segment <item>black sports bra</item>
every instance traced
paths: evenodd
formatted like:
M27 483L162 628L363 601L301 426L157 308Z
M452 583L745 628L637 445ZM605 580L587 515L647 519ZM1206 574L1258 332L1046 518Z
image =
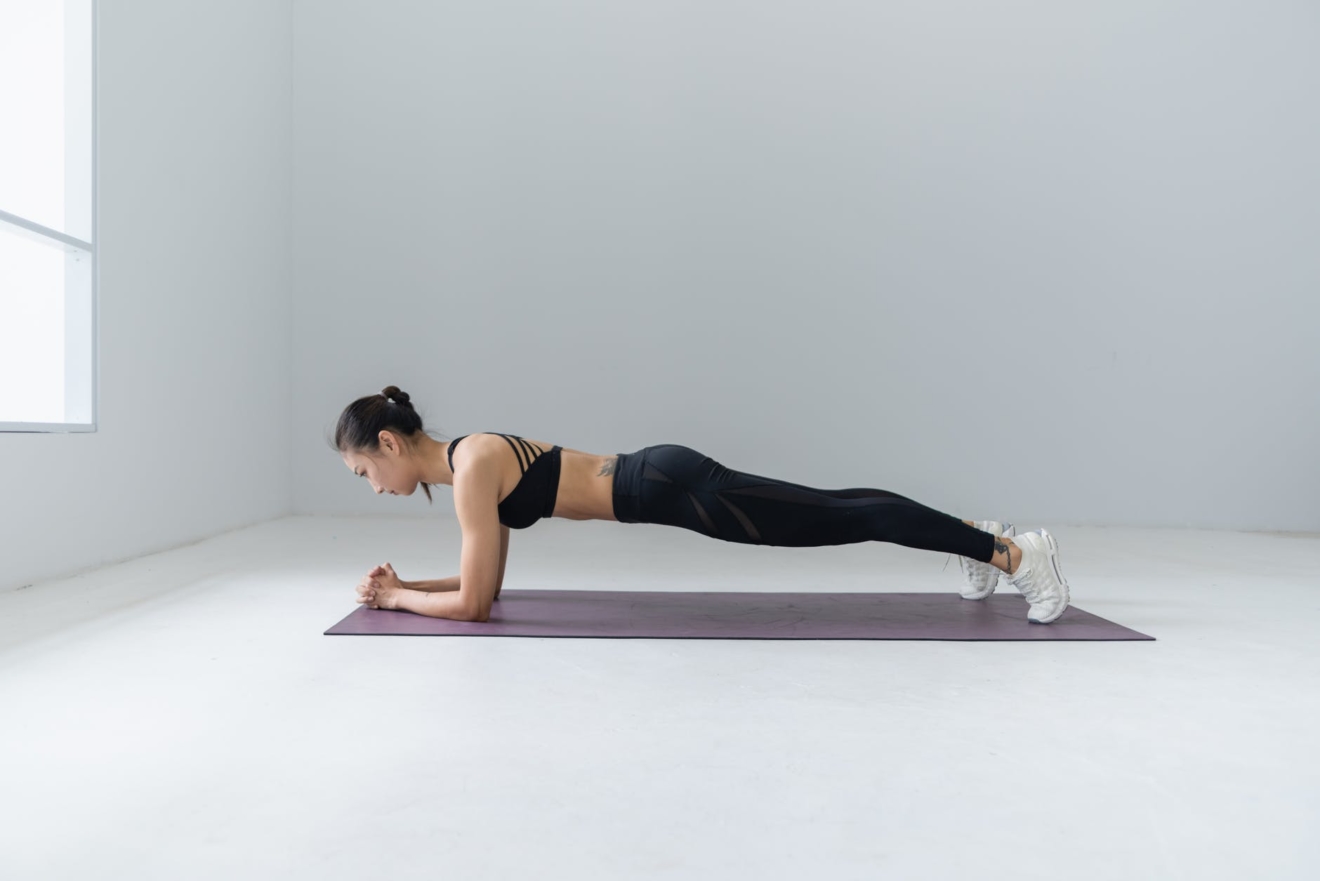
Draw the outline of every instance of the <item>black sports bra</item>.
M520 529L528 527L543 517L551 517L555 508L561 465L561 446L556 445L546 454L520 436L489 432L505 438L517 455L523 475L510 495L498 504L499 523L511 528ZM451 473L453 469L453 449L468 434L454 439L448 446L448 456Z

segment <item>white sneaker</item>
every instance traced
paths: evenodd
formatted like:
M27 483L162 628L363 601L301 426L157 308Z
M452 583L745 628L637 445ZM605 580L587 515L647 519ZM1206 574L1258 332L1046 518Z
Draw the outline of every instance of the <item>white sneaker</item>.
M964 576L965 584L961 591L963 599L980 600L992 594L995 590L1000 576L1005 574L991 564L959 555L959 562ZM1014 524L995 521L974 521L975 527L999 537L1016 535Z
M1070 589L1059 568L1057 540L1045 529L1029 531L1014 538L1014 542L1023 552L1017 570L1007 578L1029 601L1028 621L1036 623L1048 624L1060 617L1069 605Z

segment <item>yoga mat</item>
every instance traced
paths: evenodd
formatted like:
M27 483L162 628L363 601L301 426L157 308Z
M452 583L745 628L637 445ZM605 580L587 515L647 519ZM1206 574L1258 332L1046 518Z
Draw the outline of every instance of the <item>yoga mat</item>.
M363 605L326 631L325 635L493 636L605 638L748 639L838 639L1064 641L1155 640L1150 637L1072 606L1048 626L1027 622L1028 603L1020 594L1000 592L980 601L964 600L956 593L892 593L858 592L830 593L549 590L503 590L487 622L465 622L425 616L406 611L372 610Z

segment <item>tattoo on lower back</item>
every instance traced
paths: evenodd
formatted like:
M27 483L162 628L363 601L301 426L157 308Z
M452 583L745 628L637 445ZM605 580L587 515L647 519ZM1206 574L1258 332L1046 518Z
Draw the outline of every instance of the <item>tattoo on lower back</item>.
M604 462L600 471L597 476L606 476L614 474L617 461L617 457L609 457Z

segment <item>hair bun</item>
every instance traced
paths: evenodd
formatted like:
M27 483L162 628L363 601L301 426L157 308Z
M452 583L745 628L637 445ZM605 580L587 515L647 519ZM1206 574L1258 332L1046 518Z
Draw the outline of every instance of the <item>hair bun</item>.
M381 393L387 400L391 400L400 405L405 406L409 404L410 396L401 390L396 386L388 386Z

